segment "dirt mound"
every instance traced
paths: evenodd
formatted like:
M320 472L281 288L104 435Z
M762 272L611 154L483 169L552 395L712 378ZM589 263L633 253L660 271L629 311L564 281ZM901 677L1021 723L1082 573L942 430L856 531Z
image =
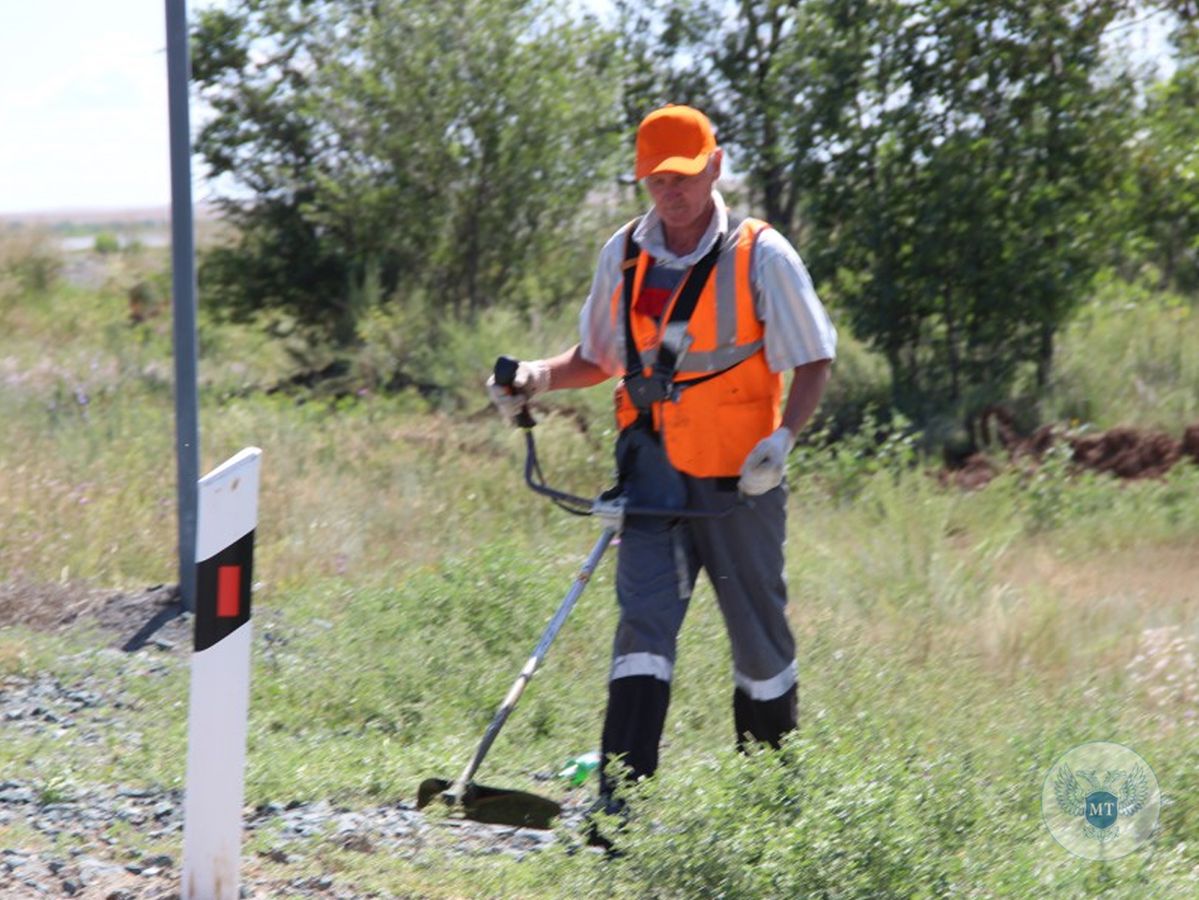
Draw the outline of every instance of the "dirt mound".
M1077 433L1058 425L1045 425L1028 435L1021 435L1016 428L1015 417L1003 407L991 407L980 414L970 432L977 451L939 473L939 481L966 489L983 487L1005 467L995 460L997 450L1005 453L1011 464L1036 466L1052 448L1064 444L1070 448L1072 465L1077 469L1107 473L1122 479L1160 478L1181 461L1188 460L1199 465L1199 423L1188 426L1179 440L1162 431L1121 427L1094 433Z
M1187 428L1184 434L1181 447L1183 454L1187 456L1195 463L1199 464L1199 424L1195 424Z
M985 486L999 473L999 468L993 461L983 454L975 453L966 458L960 466L952 469L944 469L939 475L939 480L943 485L950 484L965 490L975 490Z
M1114 428L1106 432L1069 439L1073 452L1073 462L1083 468L1112 473L1122 478L1150 478L1163 476L1181 457L1181 442L1162 432L1144 432L1129 428Z

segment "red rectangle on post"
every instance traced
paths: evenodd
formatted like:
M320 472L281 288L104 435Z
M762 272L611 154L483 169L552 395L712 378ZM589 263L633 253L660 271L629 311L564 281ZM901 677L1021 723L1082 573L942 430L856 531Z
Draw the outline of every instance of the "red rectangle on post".
M240 611L241 579L241 565L227 565L218 567L217 604L216 614L218 618L234 618L238 616Z

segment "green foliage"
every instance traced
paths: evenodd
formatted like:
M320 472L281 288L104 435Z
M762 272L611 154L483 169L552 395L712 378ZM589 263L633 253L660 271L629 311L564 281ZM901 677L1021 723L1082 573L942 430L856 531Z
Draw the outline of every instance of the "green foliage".
M419 392L434 408L473 409L486 400L479 389L491 372L499 347L506 352L530 355L544 354L547 347L567 347L576 339L577 319L573 313L534 317L532 324L528 316L510 308L495 307L480 313L468 327L425 302L415 302L402 307L392 305L371 310L359 321L359 345L352 358L355 381L368 389L387 391L409 388Z
M1083 508L1086 498L1094 496L1093 492L1084 493L1073 481L1070 462L1072 454L1068 444L1063 442L1054 445L1046 452L1034 470L1029 473L1022 486L1021 497L1028 520L1028 527L1034 532L1060 527L1071 513ZM1093 483L1093 476L1083 475L1080 480Z
M801 667L801 733L781 754L736 755L731 749L727 647L709 585L700 584L685 627L661 776L637 793L621 859L569 852L579 837L563 829L564 847L512 861L439 851L446 829L431 827L411 852L337 856L339 881L384 895L534 897L680 897L1081 895L1101 877L1059 848L1043 831L1033 797L1054 754L1095 734L1122 736L1152 761L1163 786L1180 798L1150 850L1104 870L1103 887L1117 896L1186 895L1193 876L1197 821L1184 802L1194 784L1194 726L1168 708L1159 718L1121 677L1145 626L1190 623L1185 594L1148 596L1137 564L1146 550L1177 542L1185 551L1199 534L1195 470L1160 485L1059 479L1048 518L1015 475L975 494L942 489L913 463L910 441L899 422L878 444L865 439L838 458L805 449L793 474L788 565ZM254 671L246 802L328 799L349 810L410 800L422 777L456 775L566 587L591 540L590 525L543 508L519 484L519 437L491 422L417 416L377 396L338 406L252 395L205 407L205 451L212 462L252 440L267 448L256 570ZM169 452L169 393L141 392L133 369L109 369L116 342L83 354L121 384L130 408L113 399L46 430L45 386L27 383L28 404L0 384L7 422L0 457L23 460L24 494L0 474L0 497L10 518L49 513L59 534L53 546L30 541L24 528L5 529L1 565L17 557L36 576L55 579L65 557L105 582L169 577L170 477L153 463ZM74 634L67 639L22 633L0 655L9 672L51 671L127 703L78 713L78 730L103 734L100 744L14 735L0 749L4 771L58 799L103 784L180 786L183 774L187 670L185 654L96 652L103 636ZM587 796L549 778L568 757L596 746L614 612L611 560L602 565L485 764L480 781L586 802ZM1125 553L1130 588L1067 594L1039 568L1018 581L1026 541L1078 577L1113 554ZM540 427L550 473L564 461L592 473L607 462L570 457L582 439L552 418ZM92 503L69 508L59 497L88 479L108 486ZM109 546L117 526L137 569L86 549ZM141 846L146 835L121 831L122 846ZM1192 563L1178 572L1180 586L1193 583ZM100 505L112 518L88 519Z
M116 234L108 231L102 231L95 236L93 247L96 252L102 255L112 254L118 252L121 248L120 241Z
M869 349L841 326L838 330L837 356L833 372L818 409L813 430L828 432L829 436L837 438L863 429L871 412L889 408L894 391L886 361L880 354Z
M390 896L589 897L1194 896L1199 835L1194 603L1199 466L1181 464L1164 479L1132 484L1072 471L1065 448L969 493L946 487L926 471L919 434L887 405L894 390L877 353L846 338L825 422L791 457L787 573L801 674L801 731L780 754L735 755L729 719L729 649L709 584L699 584L683 634L660 777L631 793L634 810L618 860L578 851L579 835L563 827L562 846L515 860L457 851L457 829L430 826L402 853L348 853L323 844L279 876L335 871L348 893ZM520 436L497 422L480 389L497 346L522 354L569 340L575 304L544 312L556 290L527 272L521 284L545 291L527 312L511 304L478 312L472 329L448 328L430 293L392 304L365 281L353 333L363 394L303 401L263 390L288 372L282 342L201 311L203 456L206 469L250 442L266 449L256 564L254 672L246 801L330 800L349 809L410 801L422 777L457 774L594 538L593 524L563 516L522 489ZM106 257L111 278L95 293L55 281L56 253L49 244L0 253L12 292L0 334L0 579L70 590L137 588L173 578L173 490L169 328L154 318L130 329L128 289L144 283L165 295L163 276ZM33 785L42 803L85 796L99 784L181 786L186 736L187 653L104 649L128 634L0 629L0 676L30 678L46 672L124 703L78 710L75 728L38 734L14 726L0 744L3 776ZM1176 428L1196 415L1196 315L1188 297L1113 279L1072 319L1058 341L1047 415ZM551 778L564 760L596 746L615 611L610 557L599 570L486 762L480 780L586 803L588 795ZM1124 741L1151 761L1168 798L1154 842L1126 860L1095 866L1068 855L1042 829L1035 797L1050 761L1066 747L1098 736ZM611 468L609 392L604 388L548 399L537 434L549 479L584 494L603 485ZM462 388L452 404L374 390L414 373ZM179 838L120 825L109 836L130 850L151 843L178 857ZM848 267L827 282L835 300L868 289ZM291 838L257 833L248 849L269 852ZM9 824L8 845L52 840ZM66 832L53 839L62 853L75 849ZM1173 634L1166 652L1146 632Z
M837 502L853 502L876 476L897 477L912 470L919 459L918 436L902 414L895 413L880 421L876 410L867 409L859 428L849 433L836 434L826 427L807 434L804 441L788 459L789 478L793 481L798 478L810 479Z
M38 788L37 801L40 805L47 805L68 802L73 799L74 790L70 774L66 773L61 773L50 778Z
M818 723L811 738L789 741L781 753L759 752L745 757L726 751L680 774L664 776L647 785L635 802L635 813L620 842L627 855L615 878L623 893L659 898L714 897L942 897L960 877L962 865L956 854L979 817L979 798L972 796L972 784L947 771L944 760L922 759L919 750L881 738L872 742L869 759L829 751L836 738Z
M1123 3L1090 4L1086 15L1062 3L972 5L929 3L913 18L899 5L855 31L850 51L859 54L857 90L866 95L862 111L844 113L825 140L844 145L827 167L811 172L809 209L815 223L813 265L818 273L831 264L870 273L865 284L842 298L856 329L888 356L897 388L896 405L920 417L960 401L972 387L1001 400L1021 363L1035 363L1041 385L1048 377L1055 333L1086 291L1104 235L1091 212L1107 193L1116 148L1103 139L1130 96L1127 84L1099 80L1103 28L1125 10ZM1046 79L1040 60L1055 59L1055 76Z
M673 40L658 57L659 65L703 84L692 93L709 96L722 141L739 152L755 199L775 226L796 237L824 295L847 316L856 334L885 357L892 373L892 404L918 420L1004 399L1022 364L1032 364L1040 386L1048 380L1056 332L1083 297L1110 237L1110 217L1103 215L1121 158L1121 118L1132 101L1133 84L1125 72L1107 73L1102 48L1106 28L1132 8L1126 0L1091 3L864 2L841 0L788 4L741 0L727 16L721 3L700 4L709 14L686 19L655 6Z
M1199 143L1199 41L1193 29L1180 29L1176 36L1176 68L1168 79L1151 84L1144 108L1131 115L1127 124L1128 162L1124 172L1124 182L1115 204L1123 231L1108 249L1110 257L1128 277L1134 277L1146 264L1154 269L1161 284L1192 293L1199 287L1199 152L1195 149Z
M226 10L205 11L194 32L196 81L216 114L199 136L198 148L216 175L227 174L253 198L224 204L240 232L237 242L211 252L200 272L206 295L236 314L275 309L338 345L351 344L364 311L381 306L435 308L440 316L468 316L499 303L521 305L521 288L570 238L584 196L606 176L617 136L611 125L616 103L605 74L612 51L606 34L551 0L472 0L464 4L395 2L294 4L280 0L245 0ZM587 275L575 270L569 288L578 297Z
M1049 421L1076 421L1104 428L1121 425L1162 429L1177 439L1185 426L1199 421L1199 356L1193 350L1199 343L1199 311L1191 299L1179 294L1160 292L1143 282L1127 283L1117 279L1105 279L1092 301L1078 311L1061 336L1057 350L1056 375L1041 398L1042 413Z
M1195 256L1191 190L1195 126L1193 33L1178 29L1178 70L1142 97L1141 77L1114 38L1135 6L1127 0L1093 3L821 0L800 4L758 0L616 3L611 32L557 0L472 0L464 4L242 1L200 14L194 33L194 68L202 96L216 112L197 142L214 174L228 176L240 189L225 204L238 236L205 256L200 275L207 301L286 335L315 370L367 342L360 362L368 385L421 385L445 344L493 306L535 314L578 304L593 261L592 217L612 219L603 190L629 153L625 138L649 107L689 101L709 110L754 205L802 248L824 297L871 350L862 397L829 396L833 430L852 428L868 405L897 408L924 425L958 421L993 403L1041 393L1050 383L1060 331L1084 297L1101 262L1129 276L1148 263L1168 281L1188 290ZM890 370L889 397L881 398L877 358ZM1152 4L1189 22L1185 4ZM418 355L380 358L380 345Z

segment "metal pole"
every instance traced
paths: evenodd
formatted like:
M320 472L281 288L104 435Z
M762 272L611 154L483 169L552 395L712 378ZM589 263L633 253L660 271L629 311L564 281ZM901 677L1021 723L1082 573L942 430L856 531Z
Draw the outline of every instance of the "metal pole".
M196 284L194 253L194 230L191 187L191 152L189 110L190 64L185 0L166 0L167 60L171 170L172 281L177 471L179 586L184 607L193 613L196 607L196 534L199 467L199 442L197 377Z

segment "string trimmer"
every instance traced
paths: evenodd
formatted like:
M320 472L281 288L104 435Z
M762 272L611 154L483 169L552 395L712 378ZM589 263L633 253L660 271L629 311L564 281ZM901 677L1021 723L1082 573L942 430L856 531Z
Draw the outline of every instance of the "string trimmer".
M489 724L473 756L456 780L429 778L420 783L416 805L420 810L439 797L453 812L479 822L546 829L561 812L560 803L526 791L477 785L473 779L495 740L582 593L626 515L680 518L710 518L725 515L731 510L716 512L626 505L624 495L608 492L592 500L547 487L541 473L532 433L535 421L525 407L515 421L525 432L526 446L525 480L530 488L571 512L580 515L601 515L607 524L581 567L570 588ZM516 373L518 361L502 356L496 363L494 373L496 385L511 388Z

